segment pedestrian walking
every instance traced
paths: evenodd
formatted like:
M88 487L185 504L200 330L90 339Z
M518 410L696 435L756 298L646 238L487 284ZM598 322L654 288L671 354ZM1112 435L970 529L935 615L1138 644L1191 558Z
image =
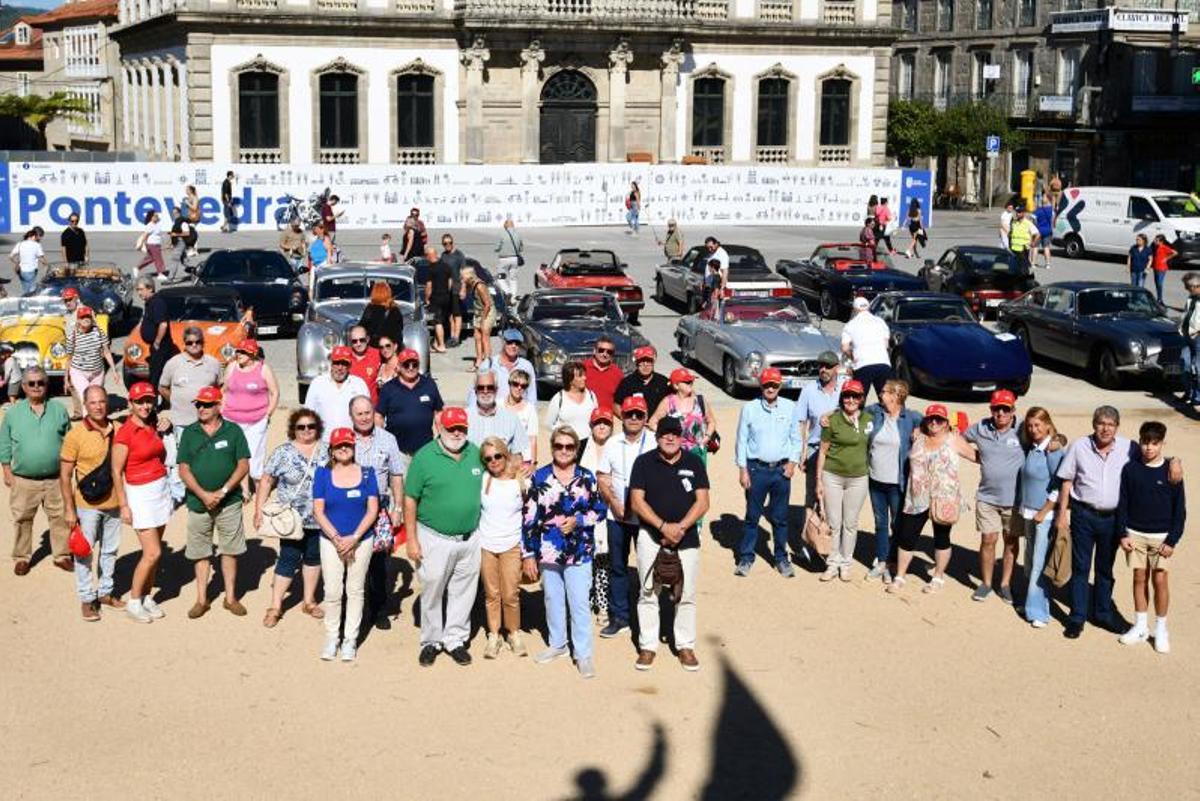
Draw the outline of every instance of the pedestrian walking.
M1000 247L1007 251L1010 245L1010 236L1012 223L1014 218L1016 205L1013 198L1009 198L1005 203L999 219L999 241Z
M137 275L144 267L152 265L155 269L155 275L160 278L165 277L167 272L166 266L162 253L162 241L161 216L156 210L146 211L143 221L144 225L143 231L137 241L136 249L145 253L133 271Z
M403 234L401 252L401 260L407 262L422 255L428 246L428 237L425 224L420 218L420 208L413 207L403 225Z
M262 478L266 456L266 440L270 420L279 403L280 391L274 372L263 357L256 339L246 338L236 346L234 358L226 368L222 384L224 400L223 415L240 427L246 439L250 454L248 481L243 487L244 492L250 493Z
M222 209L222 224L220 228L221 232L226 233L236 232L238 223L238 215L234 194L235 173L231 170L226 172L220 188L220 197Z
M1044 408L1035 406L1027 411L1024 419L1025 437L1029 447L1024 456L1019 478L1019 504L1022 529L1026 544L1024 565L1027 583L1023 617L1035 628L1044 628L1050 621L1049 599L1054 587L1044 573L1061 484L1057 473L1065 454L1064 449L1050 451L1050 446L1058 434L1049 413Z
M837 410L831 413L821 433L821 443L817 461L817 496L822 503L833 533L833 547L826 561L828 565L820 580L829 581L836 577L846 582L851 580L859 516L868 492L868 437L873 427L872 415L863 411L864 385L856 380L849 380L842 387Z
M665 238L657 243L663 248L663 253L668 262L673 262L681 260L685 252L684 242L682 233L675 219L668 219L666 226Z
M1048 194L1043 194L1039 203L1034 212L1034 220L1038 234L1038 241L1042 254L1044 262L1042 266L1047 270L1051 268L1051 245L1053 234L1053 228L1054 212L1051 200Z
M485 659L497 659L505 640L516 657L528 655L521 631L519 589L522 568L521 559L522 527L527 487L520 475L521 461L513 458L504 442L495 436L484 440L480 448L480 457L487 473L483 478L480 501L480 517L476 533L481 553L480 575L485 597L487 640L484 652ZM501 635L502 624L507 636L503 641Z
M637 234L639 230L639 222L641 207L641 193L637 181L631 182L630 190L625 200L626 215L625 216L628 228L628 233L633 234Z
M189 269L189 259L191 255L191 244L194 234L194 223L190 222L183 209L176 207L172 209L172 223L169 233L169 239L173 255L170 268L165 276L166 280L173 282L182 281ZM147 256L151 254L149 243L150 235L147 227ZM159 270L158 275L163 277L163 272ZM147 262L143 258L143 265Z
M885 585L890 584L895 567L893 542L907 487L909 455L914 432L918 430L923 419L921 414L904 406L909 393L908 383L898 379L889 379L885 384L878 403L866 407L874 422L868 435L868 493L871 503L875 527L875 559L867 576L867 580L880 579Z
M1192 405L1200 404L1200 273L1188 272L1183 277L1182 282L1188 294L1180 321L1178 330L1185 339L1185 344L1182 353L1184 364L1184 383L1183 402Z
M885 381L891 377L892 370L889 351L890 331L887 323L869 310L870 304L865 297L856 297L852 303L852 316L843 328L841 339L842 352L851 360L854 378L867 388L874 388L878 400Z
M467 307L467 298L462 276L462 272L466 265L466 256L456 246L452 235L444 234L441 241L443 250L438 259L449 268L451 276L450 301L450 329L448 347L455 348L461 342L463 318Z
M911 199L906 216L906 223L910 238L910 242L904 253L905 257L916 258L920 257L920 248L925 246L927 242L927 233L924 227L920 203L916 197Z
M198 253L197 248L199 231L198 227L202 220L200 205L200 199L195 185L186 185L185 190L185 196L182 203L184 217L189 225L189 231L187 239L188 257L196 257Z
M320 220L323 225L330 244L335 244L338 222L344 211L338 208L339 196L331 193L321 201L319 212Z
M519 296L519 285L520 269L524 264L524 244L520 235L515 229L515 224L511 217L504 221L503 230L494 249L497 256L496 269L496 283L506 295L510 303L514 306Z
M103 390L106 375L105 368L116 373L115 363L107 333L96 323L94 312L90 307L80 305L76 312L76 323L67 340L66 349L71 358L68 364L69 387L75 400L82 406L84 393L89 386L97 386Z
M77 213L71 213L68 218L68 224L60 234L60 244L62 259L69 266L82 266L89 261L90 251L86 232L79 226L80 218Z
M44 236L43 231L40 227L35 226L27 231L22 239L15 245L10 253L10 260L13 264L24 295L28 295L32 293L36 286L39 268L46 266L46 258L41 242Z
M887 197L881 197L879 203L874 212L876 227L876 240L886 245L888 255L895 255L895 249L891 237L890 227L895 219L889 206Z
M476 274L472 267L464 267L461 272L461 278L468 302L463 305L472 309L472 318L475 353L474 369L478 370L483 362L492 358L491 337L497 318L494 303L488 287Z
M355 357L350 347L340 345L333 348L330 358L330 370L319 375L311 382L304 402L306 406L314 411L321 419L325 429L324 436L328 437L334 428L353 428L350 413L350 401L360 395L370 397L370 390L361 378L350 373Z
M1011 262L1015 269L1023 273L1028 273L1032 267L1032 256L1036 251L1040 237L1036 224L1027 216L1025 207L1021 204L1017 204L1014 209L1014 215L1011 221L1008 236L1008 249Z
M324 223L319 222L312 228L312 238L307 247L308 270L314 271L329 264L336 262L335 251L332 239Z
M452 341L452 316L454 305L454 275L449 263L439 257L435 248L428 246L425 250L425 258L429 265L428 277L425 286L425 295L430 317L434 323L435 340L431 348L434 352L443 353L447 351L447 347Z
M1129 249L1126 262L1126 266L1130 276L1130 283L1136 287L1143 287L1145 282L1145 274L1151 262L1154 252L1149 243L1148 237L1141 232L1135 235L1135 243Z

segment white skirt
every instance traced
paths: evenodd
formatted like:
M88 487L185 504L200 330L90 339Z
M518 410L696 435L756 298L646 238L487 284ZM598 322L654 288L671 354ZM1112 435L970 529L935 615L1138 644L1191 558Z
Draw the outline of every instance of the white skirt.
M174 510L174 503L171 495L167 478L163 477L149 483L140 485L126 484L125 489L126 498L131 510L132 526L138 531L166 526Z
M265 417L256 423L237 423L246 438L250 454L249 471L250 478L256 481L262 477L266 455L266 439L269 417Z

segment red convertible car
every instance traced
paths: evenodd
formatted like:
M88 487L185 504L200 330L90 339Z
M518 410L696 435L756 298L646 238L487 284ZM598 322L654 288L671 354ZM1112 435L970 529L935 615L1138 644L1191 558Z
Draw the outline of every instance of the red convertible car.
M619 306L631 323L636 323L640 310L645 306L642 288L625 272L626 264L622 263L614 252L607 250L562 249L558 251L550 263L541 265L535 274L535 288L603 289L616 296Z

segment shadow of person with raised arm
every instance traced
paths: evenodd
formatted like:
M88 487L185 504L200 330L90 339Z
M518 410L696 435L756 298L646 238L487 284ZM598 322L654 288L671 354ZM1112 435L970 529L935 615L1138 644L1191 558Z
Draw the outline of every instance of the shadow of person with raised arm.
M614 795L609 792L607 775L600 769L593 767L584 768L575 775L575 782L579 794L571 797L569 801L648 801L652 796L653 790L665 774L667 745L664 728L659 722L654 724L654 742L651 757L645 768L633 786L624 794Z

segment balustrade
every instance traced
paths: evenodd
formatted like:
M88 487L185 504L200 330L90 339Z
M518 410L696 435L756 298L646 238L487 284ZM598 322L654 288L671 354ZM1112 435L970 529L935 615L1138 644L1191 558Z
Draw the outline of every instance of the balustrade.
M818 161L820 166L845 166L851 163L851 146L827 146L823 145L818 147Z
M358 148L319 148L319 163L324 164L356 164L360 163L360 153Z
M789 160L789 148L786 146L757 146L755 150L755 159L758 163L773 164L786 164Z
M253 164L277 164L282 163L282 150L279 148L241 148L238 153L238 163Z
M406 147L397 149L395 160L397 164L406 165L430 165L437 164L436 149L432 147Z

